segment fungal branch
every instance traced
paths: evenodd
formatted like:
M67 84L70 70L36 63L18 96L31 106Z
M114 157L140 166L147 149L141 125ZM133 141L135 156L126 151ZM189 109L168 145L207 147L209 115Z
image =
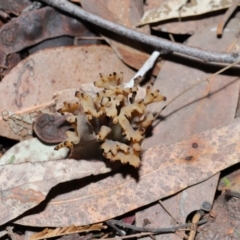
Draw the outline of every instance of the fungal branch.
M151 86L147 86L145 97L141 99L134 99L138 91L138 82L139 78L136 78L133 88L124 88L123 81L123 73L118 74L114 72L114 73L107 76L100 75L100 80L94 82L94 85L99 88L103 89L95 94L95 96L79 91L74 94L79 100L79 104L82 107L87 119L96 135L96 139L101 143L101 148L103 151L103 156L111 161L120 160L123 164L128 163L138 168L140 164L141 144L146 128L152 124L154 120L153 114L147 112L147 106L151 103L166 100L166 98L160 94L158 90L153 91ZM77 114L73 113L71 105L67 110L68 103L63 109L58 110L62 113L64 112L70 114L70 115L67 119L73 126L75 130L74 134L69 135L67 131L68 139L56 147L56 149L67 146L72 150L80 141L81 136L78 124L79 119Z
M153 90L151 85L146 88L144 97L139 97L139 92L140 88L137 86L140 79L140 76L134 80L134 86L125 88L123 82L123 73L116 74L115 72L107 76L100 74L100 79L93 84L98 88L103 89L93 94L91 94L76 90L75 97L79 100L74 103L69 103L65 102L63 107L57 111L66 116L66 119L69 123L74 131L68 130L65 132L66 138L64 141L57 145L55 149L57 150L63 147L69 147L72 153L84 143L87 143L95 140L99 142L104 157L112 161L120 160L124 164L128 163L135 167L140 167L141 144L145 136L145 131L153 122L155 118L152 113L147 111L147 106L154 102L165 101L167 98L160 94L159 90Z

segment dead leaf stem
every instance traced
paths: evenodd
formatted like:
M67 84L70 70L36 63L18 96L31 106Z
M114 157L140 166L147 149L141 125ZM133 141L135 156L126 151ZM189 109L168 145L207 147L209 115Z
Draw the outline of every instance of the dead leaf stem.
M157 50L163 50L169 52L175 52L192 57L200 59L206 62L211 62L232 63L240 60L240 54L236 53L231 53L231 54L215 52L204 50L198 48L187 46L186 45L173 42L157 37L141 33L132 29L122 26L104 19L100 17L85 11L79 7L68 1L64 0L40 0L40 1L70 14L78 18L80 18L95 25L115 33L126 37L139 42L149 45L153 47Z
M43 109L47 107L53 106L55 103L55 101L53 100L42 104L41 104L34 106L32 106L28 108L22 109L18 111L16 111L15 110L14 115L20 115L26 113L33 112L38 110ZM0 120L1 122L4 118L2 115L2 118L0 115ZM2 114L3 116L3 111L4 112L3 110ZM8 113L7 110L6 113Z
M111 226L114 225L116 225L124 228L131 229L135 231L142 232L150 232L154 234L169 233L174 233L182 229L187 230L185 229L190 229L192 224L185 224L177 225L172 227L166 228L147 228L139 227L126 223L125 223L121 221L112 219L113 220L107 220L106 223ZM207 223L207 219L200 220L202 221L197 222L198 225L201 225Z
M203 217L204 213L204 211L200 210L201 211L197 211L193 218L192 223L191 230L189 235L188 240L194 240L197 232L197 228L199 220Z
M228 9L224 15L221 21L218 25L217 30L217 36L222 36L224 27L231 16L238 6L240 2L239 0L234 0L232 3L232 4Z
M156 61L159 57L160 56L160 52L158 51L153 51L153 53L151 55L146 61L143 65L134 76L126 85L125 87L133 87L134 85L134 79L140 76L143 77L144 77L144 76L154 65Z

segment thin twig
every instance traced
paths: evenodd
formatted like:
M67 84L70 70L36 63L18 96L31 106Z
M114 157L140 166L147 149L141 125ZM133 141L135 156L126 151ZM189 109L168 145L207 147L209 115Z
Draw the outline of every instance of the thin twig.
M197 211L192 220L192 224L190 233L188 239L189 240L194 240L195 238L195 236L197 232L197 228L199 220L203 217L204 213L204 211L200 210L201 211Z
M165 105L158 113L155 117L156 120L161 114L163 110L164 110L172 103L177 99L188 91L195 87L196 86L204 82L209 80L215 76L220 74L221 73L234 66L235 66L240 63L240 60L238 60L238 61L231 64L225 67L208 77L192 85L186 89L176 96Z
M113 240L124 239L133 238L137 238L145 236L152 235L152 233L150 232L145 232L143 233L133 234L125 236L119 236L111 238L104 238L104 240ZM98 239L94 239L92 240L96 240Z
M223 31L224 27L231 16L238 6L240 2L239 0L234 0L232 3L232 4L228 9L224 15L221 21L218 25L217 30L217 36L222 36Z
M55 101L53 100L48 102L47 102L39 105L30 107L28 108L22 109L18 111L13 112L9 112L5 110L6 111L2 111L2 116L0 116L0 121L5 120L6 120L14 114L15 115L19 115L27 113L29 114L29 112L35 112L41 109L51 107L55 105Z
M109 220L105 222L110 225L118 225L118 226L134 230L134 231L143 232L151 232L152 234L169 233L174 233L178 230L184 229L185 230L191 227L191 224L184 224L171 227L167 228L146 228L134 226L130 224L122 222L122 221L111 219L113 220ZM203 224L207 222L207 219L204 219L200 221L199 220L198 225L199 225Z
M134 86L134 79L140 76L143 77L144 77L144 76L154 65L156 61L159 57L160 56L160 52L158 51L154 51L151 55L146 61L143 65L134 76L125 86L125 87L129 87L129 88Z
M6 229L10 238L12 239L10 240L16 240L16 238L13 232L13 227L12 226L8 226Z
M121 236L125 236L126 234L127 233L118 228L115 224L110 221L107 221L107 224L111 227L116 230L116 233L117 231L120 235Z
M123 26L114 23L104 19L100 17L85 11L76 5L68 1L64 0L39 0L45 3L54 7L70 14L78 18L80 18L95 25L128 38L154 47L157 50L164 50L168 52L175 52L186 55L192 57L200 59L207 62L213 62L232 63L236 61L240 60L240 54L236 53L230 54L214 52L192 47L177 43L172 42L161 38L145 34Z

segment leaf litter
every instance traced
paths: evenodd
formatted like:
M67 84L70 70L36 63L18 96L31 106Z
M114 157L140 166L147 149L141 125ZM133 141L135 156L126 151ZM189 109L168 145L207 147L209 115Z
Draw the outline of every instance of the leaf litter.
M233 1L229 1L213 0L214 1L200 0L191 1L183 0L171 0L169 1L165 1L159 8L148 10L150 11L145 12L139 24L140 25L152 23L161 21L174 18L180 18L199 15L210 12L212 12L223 9L227 8L231 5Z
M0 90L6 94L0 96L0 107L4 112L4 117L0 119L0 125L1 135L13 139L20 140L32 135L32 124L35 117L42 113L49 113L53 111L54 101L52 101L53 94L58 91L66 89L77 88L81 84L91 82L98 77L99 72L105 72L106 66L109 71L115 71L116 66L120 71L124 72L127 79L131 78L135 72L128 68L119 60L110 47L105 46L89 45L91 46L65 47L53 49L48 49L35 53L19 63L0 83ZM91 68L93 61L97 67L93 69ZM59 69L65 69L66 67L69 71L59 71ZM23 121L28 116L29 122ZM8 98L8 102L3 100ZM49 109L44 108L49 105ZM42 71L43 67L46 70ZM4 118L8 120L6 122Z
M1 223L9 221L35 206L36 213L30 214L25 214L14 222L34 226L68 226L72 224L79 225L89 224L115 217L173 194L187 187L206 180L229 166L238 162L238 119L232 121L234 114L229 114L225 112L229 105L232 113L236 107L238 86L235 81L225 89L231 89L237 94L221 93L223 85L215 85L219 78L214 81L210 80L212 89L216 91L220 88L218 97L212 93L208 95L217 107L224 107L218 114L221 118L214 118L209 115L210 120L204 126L205 119L201 120L202 112L202 99L198 108L185 107L187 116L193 116L188 119L177 109L187 102L191 103L191 97L200 98L202 92L209 93L209 88L207 84L203 84L207 91L203 88L197 92L193 90L190 95L186 94L163 112L166 120L153 129L153 135L144 142L145 151L142 155L142 163L139 172L124 165L125 171L129 169L133 173L123 178L121 167L117 165L114 172L106 174L112 168L107 168L104 162L100 161L70 160L71 159L61 160L67 154L67 150L54 156L50 153L55 146L50 146L46 152L29 160L38 146L44 150L44 144L36 139L30 139L21 142L3 155L2 176L11 176L10 181L1 184L2 205L3 213ZM25 85L14 91L18 97L8 102L13 105L6 109L1 122L8 125L7 137L18 139L23 139L32 135L31 125L33 121L37 116L45 111L53 113L58 109L57 105L64 105L64 99L73 96L77 85L81 87L78 79L77 81L58 89L51 89L39 102L39 98L32 102L26 101L28 97L37 95L34 91L30 93ZM31 62L21 68L14 68L7 77L15 70L16 74L25 75L27 80L31 75L40 76L40 72L36 74L33 64ZM167 96L173 97L182 91L175 78ZM172 70L168 71L167 65L165 71L176 75L179 79L183 80L187 78L181 67L178 75ZM163 127L166 123L178 133L175 138ZM61 187L71 188L70 185L79 185L72 192L60 191ZM195 80L204 76L193 72L191 67L191 78ZM221 101L224 94L232 97L232 101L226 102ZM58 132L50 124L45 133ZM184 125L189 126L184 133L184 137L178 130ZM19 133L24 122L30 126L24 128L28 133ZM158 80L155 85L160 84L162 93L165 89L163 81ZM91 78L83 78L90 82L97 80L97 73ZM229 46L230 37L222 41L223 46ZM20 129L11 127L9 119L16 123ZM44 210L38 211L38 204L43 201ZM161 140L161 129L165 129L163 133L168 138ZM96 179L93 175L100 173L102 177ZM176 126L172 127L171 122L172 116L175 122ZM49 74L53 69L52 67L44 79L49 79ZM161 109L157 104L151 110ZM183 90L190 82L186 82L182 86ZM51 191L57 191L59 194L52 195ZM9 89L18 86L9 84ZM175 111L179 117L174 119L176 114L170 114ZM160 137L156 141L152 141L156 136ZM82 167L84 172L76 171ZM198 115L193 117L197 108ZM204 39L208 44L211 39ZM72 78L78 71L73 71ZM85 52L85 60L89 52ZM64 79L58 84L60 85L64 83ZM65 88L73 88L70 90L62 90ZM19 175L24 177L19 181ZM34 169L42 170L37 173ZM28 154L21 154L29 150ZM217 50L223 47L216 46ZM192 121L194 124L185 124ZM86 164L90 170L85 169ZM35 62L41 62L40 58ZM56 67L56 71L62 68ZM175 90L172 86L178 86ZM63 77L67 78L62 71ZM175 68L169 64L171 69ZM34 175L29 176L28 172ZM103 68L108 65L103 64ZM11 209L13 203L15 207ZM224 121L228 123L223 125Z
M84 9L99 16L101 16L113 22L118 23L138 31L148 34L150 33L150 27L146 26L142 28L137 28L136 26L142 15L143 11L143 2L136 0L115 2L107 0L82 0L81 3ZM100 30L100 34L101 33L120 59L122 59L127 65L136 69L139 69L148 58L149 50L146 46L132 41L121 36L121 42L119 41L119 37L114 35L115 34L110 34L105 31ZM157 75L160 69L160 65L158 62L153 69L153 74ZM119 13L119 9L121 9L121 13ZM131 11L128 10L131 9Z
M236 81L237 74L232 76L219 75L197 86L186 93L170 105L162 113L162 117L167 119L154 128L152 137L147 139L144 143L146 149L157 143L163 142L170 143L178 141L182 139L189 138L192 134L212 128L230 121L234 119L239 91L239 81ZM218 182L218 177L214 175L215 183L210 177L209 183L199 184L185 190L174 196L162 201L161 204L176 221L181 222L192 212L197 209L201 209L203 204L207 202L210 211L214 196L215 189ZM203 72L203 68L205 72L206 67L195 64L187 63L183 65L173 58L169 62L165 63L159 75L155 84L159 88L171 99L179 94L185 89L202 79L211 76ZM235 26L237 20L233 18L227 27L234 31L225 38L216 42L214 31L209 35L210 29L214 26L210 26L203 31L194 35L188 40L188 44L193 46L200 47L203 40L208 42L208 48L212 50L223 49L227 49L235 38L235 34L238 30ZM181 85L174 89L170 86L176 85L178 81L181 81ZM217 68L213 67L212 71L210 67L208 72L214 72ZM147 217L147 210L144 210L144 216ZM153 109L159 108L162 106L154 106ZM228 101L225 100L228 95ZM152 221L154 225L153 216ZM191 76L189 73L191 70ZM135 220L138 222L138 218Z

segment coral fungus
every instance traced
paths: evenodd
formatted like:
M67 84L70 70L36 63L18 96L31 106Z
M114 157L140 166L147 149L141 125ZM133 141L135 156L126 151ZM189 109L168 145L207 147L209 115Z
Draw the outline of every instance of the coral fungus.
M56 146L56 150L62 147L68 147L72 150L84 141L86 142L94 140L98 141L103 152L104 157L112 161L119 160L123 163L128 163L135 167L139 167L140 163L141 145L147 127L153 123L154 117L152 113L147 112L147 105L154 102L163 101L167 99L160 94L159 90L152 91L152 86L147 86L145 96L139 100L137 97L138 89L138 78L136 79L133 88L124 88L123 77L123 73L117 74L115 72L107 76L100 75L100 79L94 82L95 86L102 89L93 95L82 91L76 91L75 96L80 101L72 104L65 102L63 107L58 111L67 115L67 120L75 131L66 131L66 140ZM86 136L89 133L90 137Z

